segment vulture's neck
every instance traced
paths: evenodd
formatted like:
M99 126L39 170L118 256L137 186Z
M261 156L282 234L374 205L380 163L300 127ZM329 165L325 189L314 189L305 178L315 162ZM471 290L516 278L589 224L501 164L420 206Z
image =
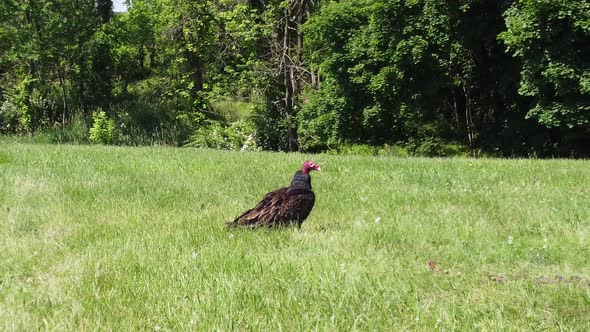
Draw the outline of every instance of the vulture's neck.
M290 188L299 189L307 189L311 190L312 189L311 182L311 177L307 174L305 174L301 171L297 171L294 176L292 181L290 185Z

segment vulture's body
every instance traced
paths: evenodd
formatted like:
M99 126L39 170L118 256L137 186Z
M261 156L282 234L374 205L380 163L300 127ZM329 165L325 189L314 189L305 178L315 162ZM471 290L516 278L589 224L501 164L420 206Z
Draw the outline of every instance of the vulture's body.
M232 222L227 224L230 226L256 227L263 226L269 227L295 224L300 227L302 223L309 215L315 203L315 195L312 189L311 183L310 170L319 170L319 166L309 161L303 164L302 170L296 172L289 187L281 188L266 194L256 206L244 212Z

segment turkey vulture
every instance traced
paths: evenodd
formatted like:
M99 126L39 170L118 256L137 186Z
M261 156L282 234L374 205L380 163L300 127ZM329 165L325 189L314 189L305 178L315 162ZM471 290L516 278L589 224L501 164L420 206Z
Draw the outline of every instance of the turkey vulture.
M309 172L313 170L320 171L320 166L309 160L304 162L302 169L296 172L289 187L281 188L266 194L263 198L255 207L244 212L232 222L226 224L231 227L255 227L264 226L268 227L297 224L299 228L311 211L315 202L315 195L312 189Z

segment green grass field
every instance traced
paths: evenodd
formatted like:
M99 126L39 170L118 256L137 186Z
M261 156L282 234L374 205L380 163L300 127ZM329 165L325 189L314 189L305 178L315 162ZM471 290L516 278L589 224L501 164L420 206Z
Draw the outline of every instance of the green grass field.
M308 156L299 154L228 152L173 148L140 148L32 145L0 141L0 330L141 330L145 331L208 330L345 330L590 330L590 162L566 160L415 159L313 155L323 172L312 174L317 199L315 208L301 229L227 230L223 224L257 202L266 192L289 183L294 172Z

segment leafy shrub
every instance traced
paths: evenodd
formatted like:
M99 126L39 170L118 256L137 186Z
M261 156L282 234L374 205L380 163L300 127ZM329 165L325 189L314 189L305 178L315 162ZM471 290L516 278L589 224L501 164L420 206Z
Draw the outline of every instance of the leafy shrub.
M288 123L283 114L282 113L282 106L269 102L256 106L253 111L252 119L256 132L256 144L265 150L282 151L288 151L289 147L288 130Z
M533 102L527 116L536 119L540 124L549 128L588 128L590 124L590 72L590 50L587 46L590 39L589 6L587 1L515 1L505 13L506 31L499 34L499 39L505 43L507 50L522 61L521 78L518 94L532 98Z
M245 120L240 120L227 125L217 121L208 121L208 124L198 128L194 134L189 137L189 142L185 145L189 147L206 148L210 148L228 150L257 150L255 139L255 133L253 125Z
M4 101L0 107L0 133L16 133L22 130L21 121L23 115L22 110L17 103L15 103L13 99L9 99Z
M350 138L354 133L350 130L342 130L340 127L340 115L345 114L346 102L341 93L337 91L334 85L325 84L318 90L311 90L307 91L305 97L306 101L303 107L298 114L298 132L301 150L309 152L318 152L328 150L337 146L338 140Z
M29 77L24 77L19 83L14 86L10 87L6 93L6 99L2 104L0 108L0 131L7 133L20 133L29 131L33 123L33 109L30 98L30 92L33 86L34 80Z
M115 142L117 134L115 120L108 117L104 111L98 111L93 113L93 124L89 131L89 138L92 143L99 144L111 144Z

